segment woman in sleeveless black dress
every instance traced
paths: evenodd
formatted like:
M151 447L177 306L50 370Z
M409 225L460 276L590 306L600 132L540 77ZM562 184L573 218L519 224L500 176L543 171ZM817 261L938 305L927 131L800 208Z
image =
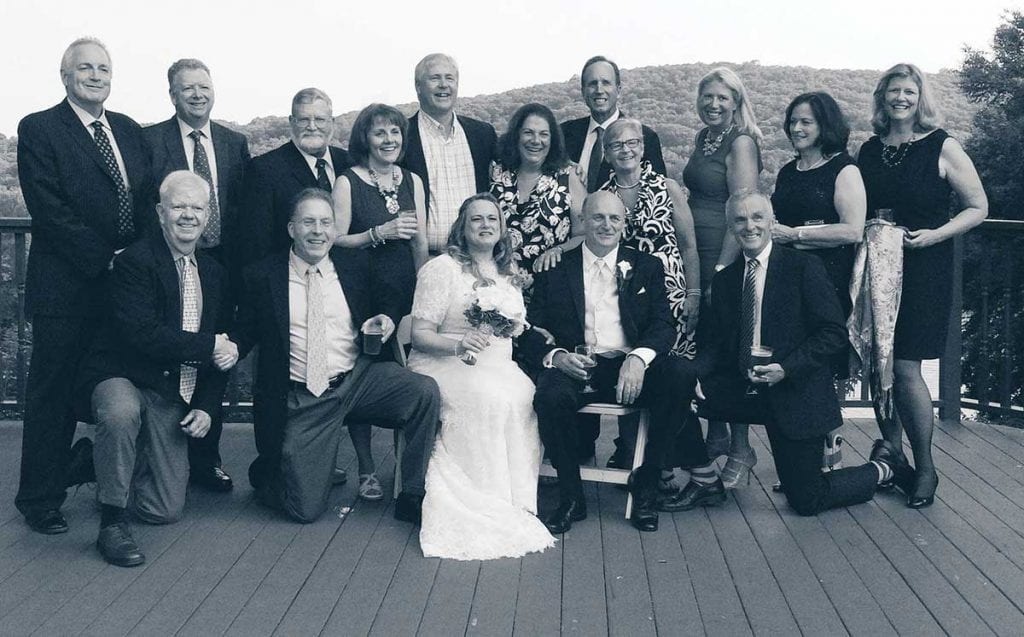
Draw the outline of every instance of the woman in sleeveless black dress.
M778 174L775 189L771 199L777 222L773 230L773 241L807 251L821 258L838 297L845 317L849 316L852 305L849 289L856 245L863 236L866 211L866 199L864 185L855 162L846 152L849 135L849 127L838 105L827 92L814 92L799 95L788 106L784 123L786 133L798 155L797 159L785 165ZM849 377L848 347L844 347L833 359L833 373L838 380Z
M934 419L930 393L921 375L921 360L937 358L943 353L951 308L953 247L952 238L978 225L987 215L987 198L973 164L959 143L938 126L938 116L927 80L915 65L899 64L884 73L875 90L873 125L876 134L862 145L858 158L867 191L868 209L873 216L881 209L892 209L896 225L906 228L902 296L894 336L894 401L899 420L879 422L883 440L877 442L871 457L881 454L901 455L902 427L906 430L917 470L912 486L907 482L908 507L919 508L932 504L938 480L931 453L931 441ZM950 219L950 192L956 193L961 209Z
M399 110L383 104L372 104L359 113L353 125L349 142L349 153L355 164L337 178L332 192L337 226L336 246L369 250L370 275L381 306L396 323L410 312L416 284L416 272L427 259L424 192L422 181L418 176L396 166L403 153L408 122ZM349 429L359 464L359 496L365 499L380 500L385 495L376 474L370 448L370 425L350 424Z

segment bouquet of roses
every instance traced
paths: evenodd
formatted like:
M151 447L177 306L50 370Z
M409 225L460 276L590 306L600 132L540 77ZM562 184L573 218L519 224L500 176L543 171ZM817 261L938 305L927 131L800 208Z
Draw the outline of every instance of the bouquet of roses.
M494 285L481 285L476 288L476 298L464 313L469 324L482 333L503 338L510 338L520 335L526 327L525 310L521 294L515 289L507 290ZM460 357L466 364L473 365L476 361L475 354L467 351Z

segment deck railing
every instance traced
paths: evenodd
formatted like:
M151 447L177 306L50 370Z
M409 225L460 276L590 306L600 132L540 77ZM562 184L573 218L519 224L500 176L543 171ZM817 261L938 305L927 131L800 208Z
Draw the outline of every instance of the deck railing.
M1024 306L1024 221L986 220L979 228L955 241L953 305L945 353L939 362L938 394L934 402L944 420L959 420L961 407L993 414L1024 416L1020 379L1024 374L1024 354L1017 354L1024 346ZM25 278L30 235L30 218L0 218L0 406L15 414L20 413L24 400L31 339L24 308ZM247 364L238 374L234 374L225 398L226 407L245 410L250 406L249 372ZM865 385L845 399L844 406L853 407L871 406Z

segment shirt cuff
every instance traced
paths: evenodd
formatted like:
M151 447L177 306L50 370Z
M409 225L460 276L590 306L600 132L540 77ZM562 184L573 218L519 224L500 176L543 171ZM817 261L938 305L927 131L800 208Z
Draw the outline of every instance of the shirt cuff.
M654 349L646 347L637 347L628 353L641 359L645 366L645 370L651 364L657 355L657 353Z
M550 351L543 359L543 367L549 369L554 367L553 362L553 358L555 354L559 352L563 352L568 353L568 351L563 348L555 348Z

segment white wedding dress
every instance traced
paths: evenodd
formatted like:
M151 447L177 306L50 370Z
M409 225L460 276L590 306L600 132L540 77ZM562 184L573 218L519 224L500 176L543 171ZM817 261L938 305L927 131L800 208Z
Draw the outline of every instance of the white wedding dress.
M426 493L422 507L421 547L425 556L470 560L517 557L552 546L555 540L535 515L540 448L536 416L532 407L534 385L511 359L511 339L491 337L491 345L477 355L476 365L467 365L455 356L436 356L413 349L408 362L410 370L432 377L439 385L442 402L442 426L426 474ZM452 258L444 254L426 263L420 271L411 315L440 325L440 333L459 340L470 327L463 313L474 301L473 278ZM504 277L498 277L497 284L522 296Z

